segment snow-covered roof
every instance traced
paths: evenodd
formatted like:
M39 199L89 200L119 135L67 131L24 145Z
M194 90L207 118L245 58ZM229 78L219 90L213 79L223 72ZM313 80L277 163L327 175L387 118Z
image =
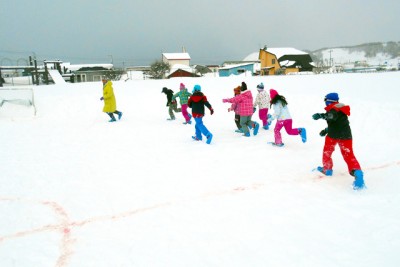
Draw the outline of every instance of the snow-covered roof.
M171 67L170 72L171 73L172 73L178 70L179 69L184 70L188 72L194 73L194 72L193 68L187 65L181 64L175 64Z
M224 67L218 68L221 69L230 69L238 67L250 65L254 65L254 63L244 63L242 64L238 64L228 65Z
M289 48L267 48L267 50L266 51L272 54L276 55L277 59L281 58L282 56L289 55L300 55L309 54L305 52L297 49L288 47ZM254 61L259 60L259 51L257 52L253 52L243 59L243 61Z
M70 71L76 71L82 68L87 68L102 67L106 69L111 69L113 68L113 64L105 64L101 63L97 64L75 64L73 65L69 63L62 63L61 66L66 68Z
M290 66L296 63L296 61L285 60L280 62L279 62L282 68L283 67Z
M187 53L164 53L162 54L166 59L171 60L189 60L191 59L189 54Z

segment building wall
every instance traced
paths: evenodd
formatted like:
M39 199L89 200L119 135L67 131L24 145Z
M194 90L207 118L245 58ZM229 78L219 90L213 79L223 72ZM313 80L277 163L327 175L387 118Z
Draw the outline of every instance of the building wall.
M247 65L230 68L219 69L219 76L222 77L227 77L233 74L233 75L237 75L242 73L244 71L249 71L253 73L254 69L254 65L253 64L249 64Z
M278 60L275 55L268 52L262 49L261 48L259 55L259 57L261 65L261 75L275 75L275 71L280 68L280 66ZM268 67L268 71L267 69Z
M285 69L285 74L291 73L295 73L299 72L299 69L297 68L289 68Z
M199 77L196 74L192 73L182 70L178 70L168 76L168 78L177 77Z

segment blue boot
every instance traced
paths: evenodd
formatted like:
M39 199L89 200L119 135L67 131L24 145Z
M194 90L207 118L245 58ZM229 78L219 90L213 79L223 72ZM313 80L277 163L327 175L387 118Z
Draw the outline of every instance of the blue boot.
M243 134L243 136L248 137L250 137L250 132L247 132Z
M114 117L110 119L109 122L115 122L116 120Z
M306 130L305 128L299 128L299 133L301 137L303 143L305 143L307 141Z
M122 116L122 112L119 112L118 115L118 120L120 120Z
M364 184L363 174L362 170L355 170L353 174L354 174L355 180L353 183L353 189L356 190L361 190L365 188L365 182Z
M254 129L253 134L256 135L258 134L259 126L260 126L259 123L255 122L254 125Z
M267 118L268 126L270 126L272 122L273 121L269 119L273 117L269 114L268 114Z
M210 132L207 136L207 140L206 143L209 144L211 143L213 136Z
M317 168L318 171L326 175L327 176L332 176L333 174L333 170L331 169L327 170L326 171L323 167L319 166Z

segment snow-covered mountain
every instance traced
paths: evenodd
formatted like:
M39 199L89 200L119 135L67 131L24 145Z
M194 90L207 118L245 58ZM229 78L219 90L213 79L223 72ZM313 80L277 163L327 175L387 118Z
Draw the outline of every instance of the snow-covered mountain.
M352 65L357 64L367 66L385 65L389 68L398 68L400 61L400 42L388 42L384 43L370 43L354 46L350 46L329 48L325 48L310 52L310 54L316 64L321 65Z

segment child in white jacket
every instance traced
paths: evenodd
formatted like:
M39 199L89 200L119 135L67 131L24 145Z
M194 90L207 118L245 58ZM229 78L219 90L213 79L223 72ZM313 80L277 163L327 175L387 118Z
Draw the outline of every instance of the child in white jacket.
M272 122L272 120L277 119L277 121L274 130L275 142L272 142L272 146L273 145L281 147L285 144L282 143L282 137L280 131L284 126L286 132L290 135L300 135L304 144L307 140L306 135L306 128L292 128L292 119L289 112L288 108L288 104L284 96L279 95L276 90L270 89L271 104L274 111L274 113L268 120L268 122Z
M268 109L270 105L270 98L269 94L265 91L264 92L264 87L263 83L259 83L261 84L257 85L257 89L258 93L255 99L253 106L255 112L257 105L259 108L259 117L263 124L263 129L267 130L269 129L269 125L267 120L268 116Z

